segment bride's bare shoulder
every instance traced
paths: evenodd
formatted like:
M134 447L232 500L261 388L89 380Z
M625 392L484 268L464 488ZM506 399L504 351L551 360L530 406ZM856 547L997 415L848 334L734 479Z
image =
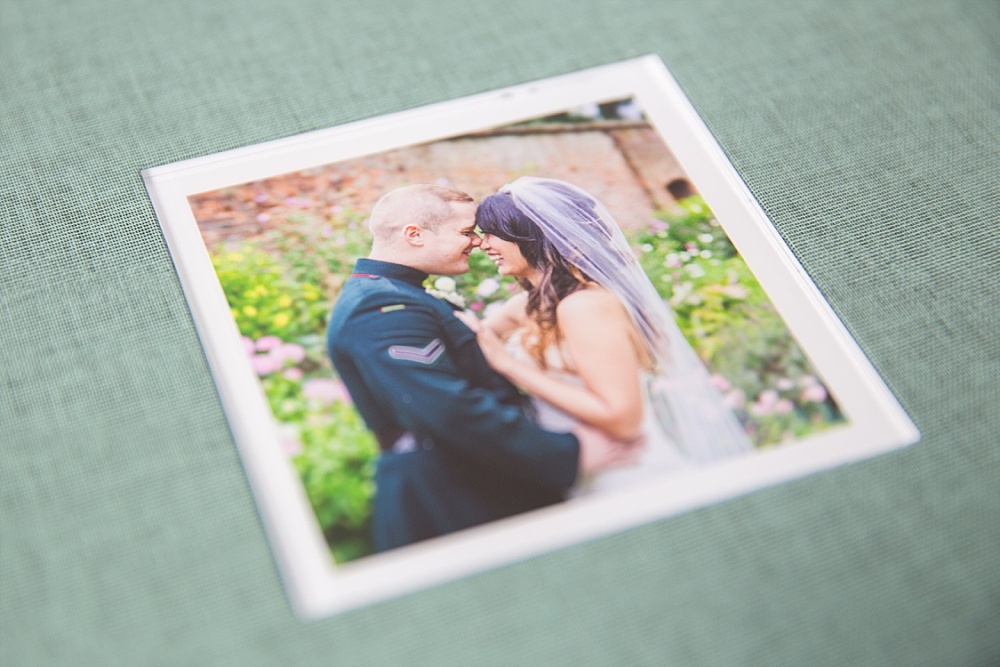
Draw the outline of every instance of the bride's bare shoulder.
M616 296L605 288L591 283L585 288L572 293L560 301L557 307L557 318L561 321L592 321L596 318L619 317L625 314Z

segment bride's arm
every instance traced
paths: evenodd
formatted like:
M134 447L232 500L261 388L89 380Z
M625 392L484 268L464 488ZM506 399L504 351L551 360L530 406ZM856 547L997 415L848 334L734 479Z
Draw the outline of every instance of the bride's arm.
M615 297L602 289L585 289L572 294L557 306L557 324L584 386L565 383L531 364L514 358L506 351L498 338L487 331L480 333L480 343L488 360L494 368L528 393L538 397L566 412L582 422L600 429L613 438L628 439L639 434L642 418L642 396L639 361L629 334L631 324L627 315Z

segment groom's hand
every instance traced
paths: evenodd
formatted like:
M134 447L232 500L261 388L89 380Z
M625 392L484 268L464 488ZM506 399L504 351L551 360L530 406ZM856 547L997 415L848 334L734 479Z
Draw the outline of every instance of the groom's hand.
M579 442L580 451L579 464L581 474L589 474L605 469L636 464L644 448L645 442L645 436L641 435L627 441L612 440L603 432L584 425L579 425L572 430Z

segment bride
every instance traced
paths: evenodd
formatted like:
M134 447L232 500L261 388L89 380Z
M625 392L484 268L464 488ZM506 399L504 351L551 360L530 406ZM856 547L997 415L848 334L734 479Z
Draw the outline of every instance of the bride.
M524 289L481 322L464 318L475 330L488 363L531 396L539 425L550 430L568 430L578 423L588 424L619 440L645 439L645 447L637 466L603 471L581 481L575 495L626 488L699 463L748 451L753 447L734 415L724 404L705 367L680 332L669 309L641 269L624 236L606 209L585 191L563 181L523 176L482 201L476 212L476 222L483 234L481 247L497 265L499 274L513 276Z

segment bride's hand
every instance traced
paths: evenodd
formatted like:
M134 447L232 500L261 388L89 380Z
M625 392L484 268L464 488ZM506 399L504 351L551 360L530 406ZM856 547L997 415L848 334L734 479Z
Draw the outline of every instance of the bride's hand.
M474 314L467 311L455 311L454 315L476 333L478 342L486 360L493 369L502 374L516 361L507 350L502 340L492 329L487 326Z
M455 310L454 315L474 332L479 332L484 328L480 319L473 313L467 311Z
M510 354L501 338L488 327L481 327L477 333L477 339L484 356L491 367L498 372L505 375L510 368L512 364L517 363L516 359Z
M580 449L579 462L580 473L586 475L613 468L631 466L636 465L645 448L645 436L639 435L628 440L613 440L604 432L581 423L572 430L578 440Z

